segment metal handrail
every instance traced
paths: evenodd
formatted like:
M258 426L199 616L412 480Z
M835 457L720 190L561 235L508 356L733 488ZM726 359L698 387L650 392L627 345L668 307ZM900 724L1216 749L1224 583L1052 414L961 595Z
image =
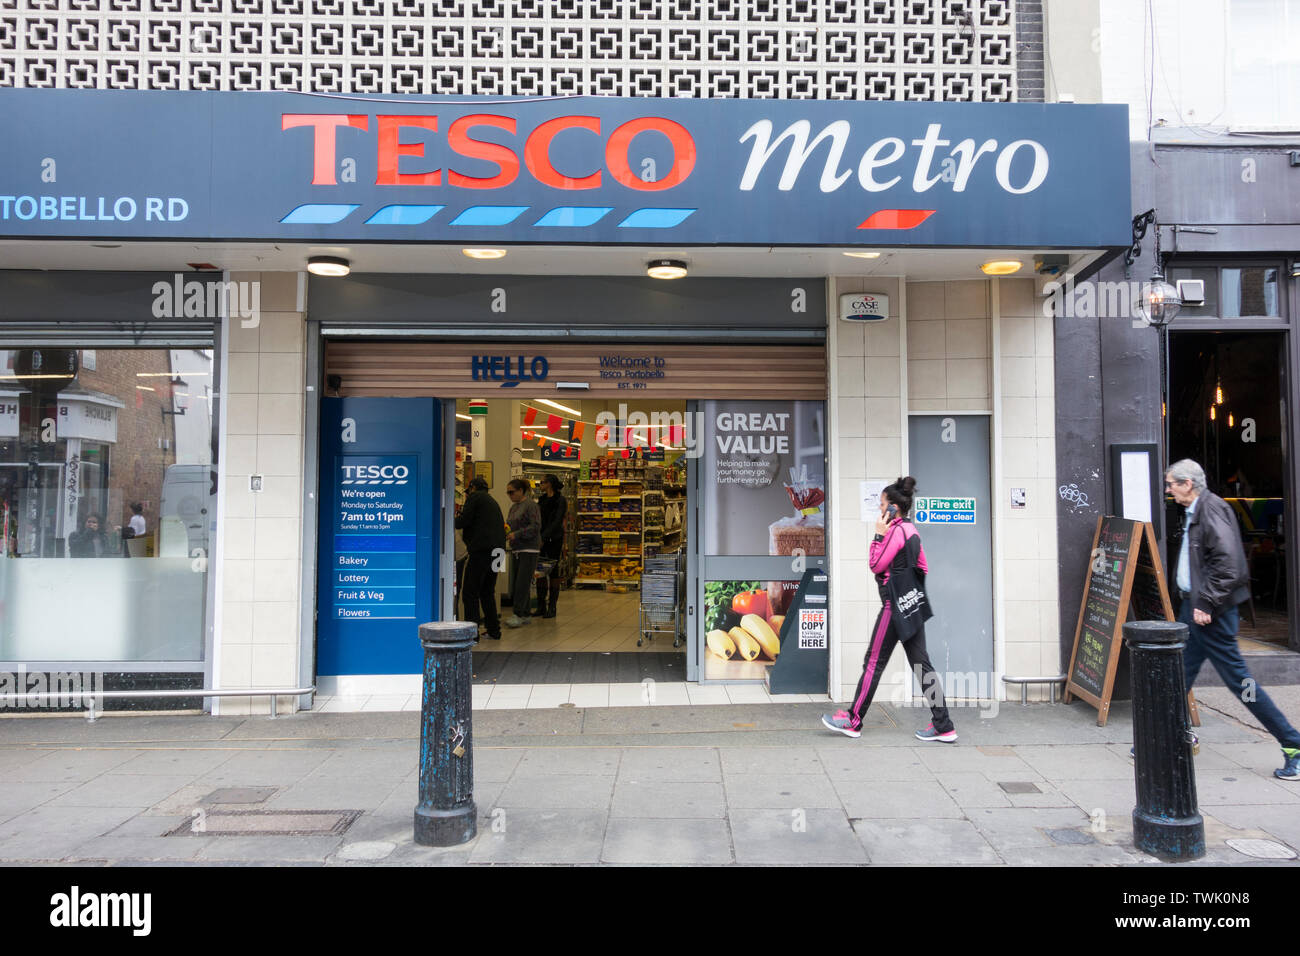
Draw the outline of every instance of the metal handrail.
M1051 676L1027 677L1012 677L1004 675L1001 679L1007 684L1020 684L1022 706L1027 705L1027 688L1029 684L1037 684L1044 683L1049 684L1050 703L1056 703L1056 686L1063 683L1068 679L1066 674Z
M22 694L14 693L0 694L0 706L13 703L54 699L60 701L90 698L86 711L86 719L92 722L96 720L94 704L98 699L156 698L270 697L271 719L278 717L277 696L297 696L316 693L315 686L302 688L272 688L216 689L205 688L183 689L89 691L55 691L33 694Z

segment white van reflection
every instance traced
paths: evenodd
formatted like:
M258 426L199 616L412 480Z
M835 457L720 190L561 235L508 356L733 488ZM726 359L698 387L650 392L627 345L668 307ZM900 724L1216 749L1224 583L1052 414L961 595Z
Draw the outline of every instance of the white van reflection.
M167 467L161 494L158 553L160 557L188 557L208 554L210 492L213 482L213 467L205 464L175 464Z

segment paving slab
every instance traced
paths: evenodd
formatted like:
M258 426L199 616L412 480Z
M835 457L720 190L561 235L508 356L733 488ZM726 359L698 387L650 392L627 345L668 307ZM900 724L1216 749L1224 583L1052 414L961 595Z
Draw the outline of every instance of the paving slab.
M1212 808L1213 819L1238 830L1260 830L1300 852L1300 815L1291 805L1219 805ZM1245 834L1237 833L1233 836L1241 836Z
M788 774L825 774L825 769L817 751L804 747L750 747L746 748L730 747L719 750L723 774L767 773Z
M562 774L614 774L618 772L621 752L618 748L588 748L529 750L518 764L514 772L515 777Z
M607 810L610 804L615 778L613 774L594 775L571 773L556 773L543 776L523 777L516 774L506 786L498 800L499 806L509 809L568 809Z
M1112 817L1129 815L1136 804L1136 793L1134 780L1059 780L1055 781L1057 788L1085 812L1090 813L1100 809Z
M619 779L615 786L610 811L611 818L725 818L729 800L725 799L722 784L713 782L662 780L640 781Z
M40 759L26 763L5 773L5 780L18 783L84 781L113 769L139 756L140 751L124 749L59 749L48 751Z
M343 843L343 836L269 836L229 836L213 837L198 853L196 860L229 862L238 861L258 862L270 860L292 862L296 861L323 862Z
M6 780L0 784L0 822L19 815L44 804L80 785L77 781L50 782L14 782Z
M1075 778L1131 780L1134 774L1134 768L1125 748L1121 754L1117 753L1118 745L1023 745L1015 748L1017 756L1034 770L1039 775L1050 778Z
M827 744L816 748L827 776L834 781L860 781L867 782L932 780L935 776L911 747L884 747L854 746L858 741L843 738L843 744Z
M1054 844L1045 832L1050 829L1089 826L1092 822L1090 816L1077 808L1002 808L973 808L966 811L966 817L981 833L992 847L1000 853L1003 849L1033 847L1048 847Z
M80 844L67 854L66 859L75 861L103 859L118 864L125 862L152 862L168 860L198 860L201 852L217 838L195 835L173 837L153 836L119 836L111 834L90 839Z
M716 748L655 747L651 748L624 748L618 774L620 780L642 780L696 782L721 782L722 775L720 758Z
M604 863L641 864L659 864L681 866L731 863L733 859L729 826L725 820L680 820L610 819L599 859Z
M143 774L152 775L203 774L214 770L234 756L234 751L210 749L199 750L170 747L163 749L142 750L135 756L112 768L115 773Z
M481 782L503 782L509 779L527 751L517 748L476 747L474 751L474 779L476 786Z
M743 865L861 865L870 861L842 810L817 809L797 810L770 810L732 811L729 817L736 862Z
M964 809L991 807L1009 807L1013 805L1010 797L1005 791L983 774L974 772L952 773L941 772L935 775L939 783L958 806Z
M110 807L54 807L46 805L12 818L0 826L0 861L37 860L59 860L85 841L107 833L138 813L134 808Z
M50 806L89 807L133 807L141 809L150 807L189 784L192 778L188 776L170 775L99 774L89 781L51 800Z
M833 784L850 819L962 818L963 813L937 780L898 782L837 782Z
M197 778L197 783L210 785L210 789L232 786L270 786L283 787L294 783L316 769L330 757L330 751L320 749L312 750L311 749L237 750L225 761L215 768L205 772Z
M1267 804L1289 805L1295 813L1300 816L1300 790L1295 783L1290 783L1254 773L1247 769L1235 771L1217 771L1213 773L1197 773L1196 778L1197 801L1200 806Z
M558 809L554 810L518 809L499 814L487 827L481 826L469 855L469 861L473 863L574 864L598 863L606 832L606 813L602 810Z
M829 779L823 774L775 774L751 773L747 774L727 774L725 778L727 806L734 809L772 809L817 808L842 809L842 803L839 795Z
M928 820L870 820L854 819L853 827L873 864L890 865L920 864L925 865L995 865L1001 862L998 855L975 826L967 820L932 819Z
M1126 850L1121 847L1098 844L1075 846L1057 844L1049 847L1014 847L1000 850L999 854L1006 864L1017 866L1039 866L1060 867L1160 865L1158 861L1130 849Z
M319 779L309 775L296 783L280 790L262 805L267 809L338 810L350 809L363 810L373 809L383 804L394 791L398 783L391 780L350 779L333 777Z

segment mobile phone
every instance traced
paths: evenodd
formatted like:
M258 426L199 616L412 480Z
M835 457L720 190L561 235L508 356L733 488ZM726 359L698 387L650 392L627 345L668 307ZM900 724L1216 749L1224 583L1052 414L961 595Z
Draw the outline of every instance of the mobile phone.
M898 512L897 506L891 503L887 509L887 515L891 520L897 516Z

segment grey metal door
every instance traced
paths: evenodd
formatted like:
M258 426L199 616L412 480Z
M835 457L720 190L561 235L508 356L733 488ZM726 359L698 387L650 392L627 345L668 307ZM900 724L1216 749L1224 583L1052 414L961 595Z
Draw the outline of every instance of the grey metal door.
M926 587L935 615L926 625L927 646L933 665L942 677L946 695L958 697L995 697L998 689L992 686L994 653L990 472L990 421L987 415L916 415L909 418L910 474L918 481L913 518L920 533L929 569Z

